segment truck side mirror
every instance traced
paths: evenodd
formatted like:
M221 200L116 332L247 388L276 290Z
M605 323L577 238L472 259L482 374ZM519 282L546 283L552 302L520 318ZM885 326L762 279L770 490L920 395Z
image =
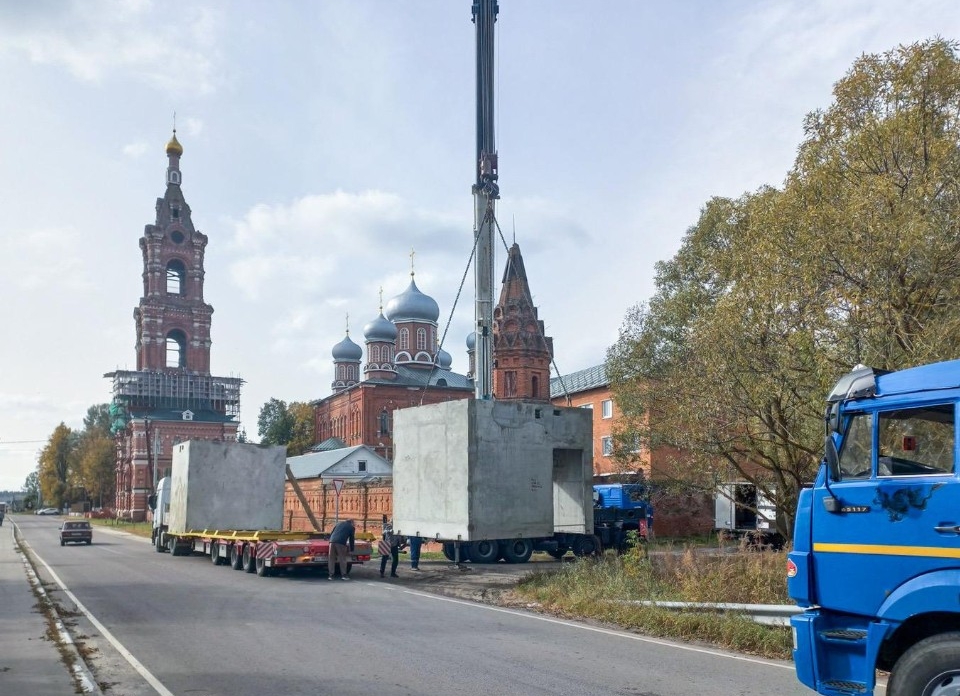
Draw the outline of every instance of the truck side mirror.
M828 434L825 439L825 460L828 471L828 478L833 481L841 481L842 475L839 463L839 455L832 435Z
M151 494L147 500L148 506L151 510L155 510L156 506L156 494Z

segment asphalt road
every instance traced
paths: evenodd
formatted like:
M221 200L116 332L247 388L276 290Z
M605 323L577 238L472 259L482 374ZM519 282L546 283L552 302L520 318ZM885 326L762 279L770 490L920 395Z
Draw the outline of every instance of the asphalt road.
M158 553L144 540L95 528L93 545L58 546L56 518L34 517L18 519L24 537L40 561L38 570L53 598L74 616L69 622L106 696L251 696L272 695L349 696L480 695L765 696L808 696L812 693L797 683L791 664L766 661L579 623L429 594L427 582L414 589L382 581L373 565L356 568L349 583L314 575L263 578L215 565L201 557L175 557Z

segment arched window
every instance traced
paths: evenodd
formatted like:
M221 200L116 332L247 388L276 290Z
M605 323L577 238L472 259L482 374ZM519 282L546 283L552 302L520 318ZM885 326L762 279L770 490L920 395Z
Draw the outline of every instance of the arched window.
M381 354L381 358L384 363L391 362L393 358L392 351L390 346L383 346L382 352Z
M380 413L379 418L379 422L378 435L382 436L390 434L390 415L387 409L383 408Z
M186 336L181 330L173 330L167 336L165 344L166 350L166 367L171 368L182 368L186 367Z
M177 259L173 259L167 264L166 271L166 293L172 295L181 295L185 294L185 282L186 270L183 262Z
M404 351L409 349L409 330L406 328L401 328L399 334L399 350Z
M417 331L417 349L421 351L426 350L427 344L426 330L423 328L418 328Z
M369 351L369 361L375 363L380 361L380 347L377 345L371 345Z
M533 375L531 383L531 397L535 399L539 398L539 376Z

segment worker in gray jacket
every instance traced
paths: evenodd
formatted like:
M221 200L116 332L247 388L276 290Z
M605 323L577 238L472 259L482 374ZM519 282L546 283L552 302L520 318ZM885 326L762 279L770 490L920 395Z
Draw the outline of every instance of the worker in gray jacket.
M341 580L349 580L347 573L347 567L350 552L355 550L355 528L353 519L348 519L338 523L330 534L328 558L328 580L333 580L335 568L339 561Z

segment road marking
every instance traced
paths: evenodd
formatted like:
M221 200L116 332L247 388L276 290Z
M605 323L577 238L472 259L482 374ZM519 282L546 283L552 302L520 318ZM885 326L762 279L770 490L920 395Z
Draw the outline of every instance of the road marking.
M52 569L35 551L30 549L34 556L44 567L59 587L64 593L111 644L160 696L175 696L141 663L110 632L105 626L98 621L66 586Z

